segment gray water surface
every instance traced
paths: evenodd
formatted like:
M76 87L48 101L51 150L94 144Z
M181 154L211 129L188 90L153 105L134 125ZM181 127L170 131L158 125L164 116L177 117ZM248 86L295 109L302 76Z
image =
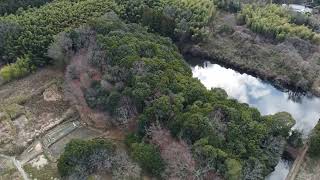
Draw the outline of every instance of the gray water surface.
M277 89L268 83L261 80L250 75L240 73L234 70L225 68L219 65L208 62L205 62L200 65L191 65L193 76L198 79L209 89L218 87L226 90L229 96L258 109L263 115L276 114L274 113L285 111L290 113L296 121L294 128L302 131L304 135L308 135L318 122L320 115L320 98L313 97L302 95L297 96L296 93L290 92L284 92ZM272 180L284 180L289 171L290 163L284 160L281 160L273 173L271 173L267 179Z

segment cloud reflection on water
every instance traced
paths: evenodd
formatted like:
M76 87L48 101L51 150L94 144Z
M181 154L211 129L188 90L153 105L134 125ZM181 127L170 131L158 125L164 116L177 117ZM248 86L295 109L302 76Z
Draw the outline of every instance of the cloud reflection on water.
M309 134L312 129L316 124L319 118L320 112L320 98L315 98L301 97L300 101L294 101L290 98L290 94L286 92L283 92L273 87L273 86L254 77L246 74L241 74L231 69L227 69L216 64L212 64L208 62L205 62L203 67L197 66L192 67L193 76L199 79L208 89L218 87L225 89L230 96L242 102L247 103L253 107L258 108L263 115L273 114L277 112L285 111L291 113L297 122L295 128L302 130L305 134Z
M208 62L205 62L203 67L199 66L192 67L193 76L199 79L208 89L217 87L225 89L229 96L257 108L264 115L273 114L277 112L285 111L290 113L295 118L296 122L295 128L302 130L305 134L309 134L318 121L320 113L320 98L309 98L304 96L297 99L300 101L293 101L290 93L282 92L278 90L271 85L260 80L252 76L245 74L241 74L231 69L227 69L216 64L212 64ZM276 167L274 172L273 172L265 179L270 180L285 180L290 168L288 163L283 160L281 160Z

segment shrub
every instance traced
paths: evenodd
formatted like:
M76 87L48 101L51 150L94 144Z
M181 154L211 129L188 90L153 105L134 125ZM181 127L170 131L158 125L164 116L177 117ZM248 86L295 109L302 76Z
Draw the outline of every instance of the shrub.
M115 146L110 142L103 139L94 139L89 141L79 140L72 140L66 145L65 150L58 160L58 165L57 163L58 170L61 176L65 177L71 175L81 177L89 175L97 170L101 168L111 168L113 162L112 157L114 156Z
M93 82L90 88L86 89L85 93L84 94L86 101L91 108L98 108L105 109L105 111L108 107L109 99L108 101L109 93L101 87L101 83L98 81L93 81ZM112 106L112 103L111 104Z
M320 157L320 124L319 122L315 128L314 128L310 138L310 144L309 149L308 151L311 157Z
M288 139L288 142L292 147L299 148L303 146L302 133L297 130L293 130L292 133Z
M154 175L159 176L160 176L163 171L164 171L165 167L164 161L162 159L158 150L154 146L150 144L140 143L134 143L131 145L132 151L132 157L139 163L141 167L149 172Z
M237 25L241 25L241 26L246 24L246 19L244 15L239 13L236 15L236 21Z
M14 40L14 39L18 38L20 33L21 33L22 29L18 24L11 22L0 22L0 40L1 38L0 45L0 64L5 63L11 63L15 61L16 59L10 61L10 53L9 54L10 47L11 47Z
M112 91L107 99L106 108L113 114L118 106L121 96L121 94L120 93L116 91Z
M320 34L315 34L312 39L312 42L318 45L320 45Z
M34 70L35 70L35 68L31 63L31 61L29 57L25 56L25 57L18 58L16 62L5 66L0 70L0 76L6 81L10 81L15 79L20 78L28 74Z
M241 10L241 2L238 0L216 0L217 7L226 11L233 12L233 13L237 12Z
M226 172L226 176L228 179L229 180L236 180L240 179L241 175L242 166L241 166L240 162L234 159L227 159L226 162L226 166L227 170Z
M233 30L232 26L225 24L221 25L218 29L218 32L221 34L229 34L229 35L233 33L234 32L234 28Z
M273 115L267 116L269 118L268 120L268 124L269 122L271 132L276 136L280 135L284 137L285 137L289 136L289 132L290 132L292 127L295 125L295 121L291 115L289 113L285 112L280 112Z
M133 133L128 133L130 134L126 135L125 140L125 144L129 147L132 145L130 144L138 143L142 140L141 139L137 134Z
M200 168L209 168L219 172L224 173L226 172L226 167L225 163L228 156L228 154L220 149L213 147L215 146L210 145L209 140L208 138L203 138L194 143L193 147L193 151L194 155L200 166Z
M52 1L53 0L2 0L0 3L0 15L2 15L14 13L19 9L21 8L24 9L32 7L38 7Z
M306 14L298 12L292 11L290 11L290 14L291 22L296 24L299 25L308 25L309 18Z
M198 1L192 0L158 0L154 1L134 0L117 0L118 4L124 5L124 12L123 17L130 22L143 22L143 24L150 27L155 31L160 33L160 34L181 40L186 39L201 40L206 37L207 31L205 27L210 21L213 17L215 13L215 8L214 3L210 0L202 0Z
M264 173L266 166L265 168L265 164L259 160L255 158L250 157L244 164L244 167L242 171L242 175L243 179L248 180L261 180L265 179L264 175L265 171Z
M241 19L245 21L247 25L252 31L263 34L263 35L281 40L282 40L288 37L298 37L302 39L314 41L313 38L314 36L318 35L310 29L304 25L297 25L292 23L291 24L292 20L298 23L305 23L303 17L292 17L287 9L277 5L271 4L273 5L267 5L263 7L258 7L251 5L247 5L241 10L239 19Z

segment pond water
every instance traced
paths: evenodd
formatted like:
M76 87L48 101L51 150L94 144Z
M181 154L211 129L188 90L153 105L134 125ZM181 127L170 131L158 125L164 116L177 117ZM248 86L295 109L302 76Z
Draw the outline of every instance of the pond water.
M266 82L247 74L242 74L234 70L225 68L219 65L208 62L201 62L197 64L193 62L189 62L192 68L193 76L199 79L208 89L218 87L226 90L229 96L258 109L263 115L274 114L278 112L285 111L290 113L296 121L294 128L303 131L304 135L307 136L318 122L320 115L320 98L318 98L288 91L286 92L278 90L278 89ZM281 160L275 169L275 171L266 179L273 180L284 180L289 171L290 167L292 163L285 160Z

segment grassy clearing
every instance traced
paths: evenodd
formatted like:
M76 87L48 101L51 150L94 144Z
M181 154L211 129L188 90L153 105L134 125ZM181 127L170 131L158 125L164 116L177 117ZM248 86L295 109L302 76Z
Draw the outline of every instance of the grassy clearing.
M36 167L34 167L30 164L28 164L24 166L24 169L28 174L30 178L40 180L45 180L57 178L61 178L60 177L58 173L57 168L55 163L50 163L39 169Z

